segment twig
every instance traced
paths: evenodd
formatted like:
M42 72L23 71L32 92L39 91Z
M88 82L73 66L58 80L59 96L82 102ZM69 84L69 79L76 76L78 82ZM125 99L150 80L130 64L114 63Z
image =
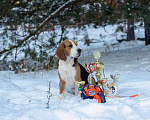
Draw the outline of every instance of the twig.
M51 81L49 81L49 90L46 92L48 92L47 99L48 97L47 108L49 108L50 97L52 96L52 95L50 91L51 85Z

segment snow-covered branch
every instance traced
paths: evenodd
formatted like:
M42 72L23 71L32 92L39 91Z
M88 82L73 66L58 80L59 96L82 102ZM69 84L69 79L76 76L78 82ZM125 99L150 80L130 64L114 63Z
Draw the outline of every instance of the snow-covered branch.
M65 8L67 8L71 5L75 4L77 2L81 0L70 0L64 4L57 9L57 10L52 13L41 23L37 29L33 31L27 36L22 40L21 39L17 45L10 46L8 49L2 49L4 50L0 51L0 55L6 52L13 50L15 48L21 47L23 43L33 36L37 34L39 32L37 31L41 31L39 30L44 27L46 23L57 16L61 11L65 10Z

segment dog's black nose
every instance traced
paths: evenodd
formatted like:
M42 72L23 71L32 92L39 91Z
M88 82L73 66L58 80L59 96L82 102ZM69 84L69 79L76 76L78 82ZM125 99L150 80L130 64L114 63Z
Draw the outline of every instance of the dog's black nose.
M79 48L77 49L78 53L81 53L81 49Z

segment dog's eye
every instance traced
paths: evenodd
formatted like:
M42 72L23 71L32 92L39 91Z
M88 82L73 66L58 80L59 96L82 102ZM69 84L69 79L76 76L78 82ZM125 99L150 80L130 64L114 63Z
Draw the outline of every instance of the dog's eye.
M72 47L72 45L67 46L70 47Z

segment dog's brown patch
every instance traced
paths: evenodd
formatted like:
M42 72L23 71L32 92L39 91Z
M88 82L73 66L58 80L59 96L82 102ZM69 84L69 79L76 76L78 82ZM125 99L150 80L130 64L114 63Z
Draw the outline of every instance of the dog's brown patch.
M59 72L58 72L60 80L59 82L60 94L62 94L65 88L65 81L63 80L62 79Z

